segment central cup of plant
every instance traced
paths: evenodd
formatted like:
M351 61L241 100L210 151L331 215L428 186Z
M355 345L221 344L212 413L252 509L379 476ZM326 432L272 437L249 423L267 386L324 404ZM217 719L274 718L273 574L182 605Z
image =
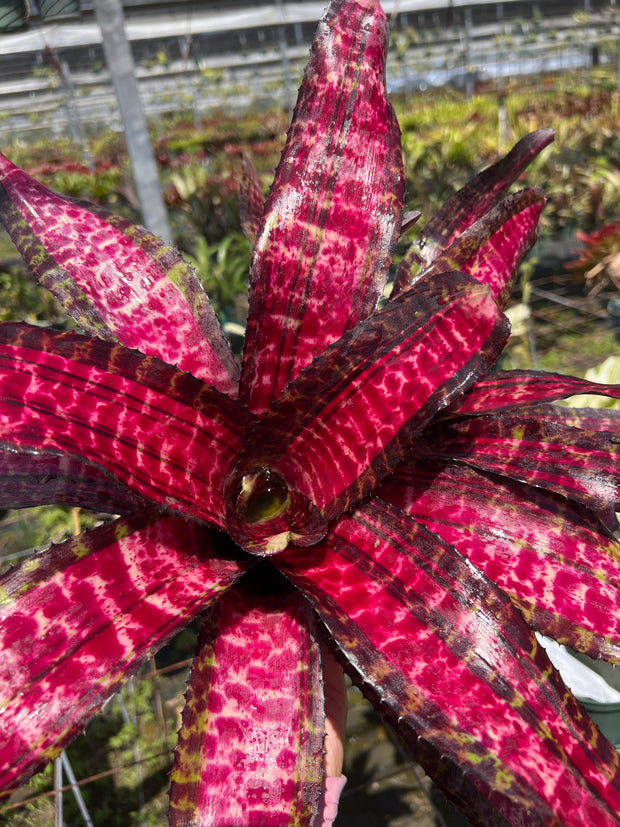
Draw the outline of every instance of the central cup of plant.
M245 466L241 463L241 471L238 464L231 472L225 485L225 494L227 502L227 530L234 541L245 550L255 555L266 556L281 552L291 544L302 546L315 545L325 534L326 524L316 506L305 496L289 484L282 474L265 464Z
M238 492L236 496L235 509L240 520L249 525L255 525L276 519L285 513L289 500L289 490L287 485L280 475L267 467L263 467L247 473L238 480Z

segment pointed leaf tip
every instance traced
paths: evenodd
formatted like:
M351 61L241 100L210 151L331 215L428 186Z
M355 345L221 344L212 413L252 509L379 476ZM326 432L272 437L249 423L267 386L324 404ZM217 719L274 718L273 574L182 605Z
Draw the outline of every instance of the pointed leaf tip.
M526 135L501 159L479 173L451 197L429 221L402 259L395 280L395 293L405 288L420 270L429 266L437 256L448 248L456 238L487 213L497 204L511 185L541 151L554 140L554 131L550 129L541 129Z
M456 415L469 414L488 414L519 407L539 405L581 394L597 394L620 399L620 385L605 384L548 372L511 370L507 371L497 371L481 379L452 407L451 413ZM594 430L604 430L606 426L598 426Z
M208 299L194 272L178 252L144 229L123 218L54 193L0 154L0 216L20 253L42 285L54 293L83 330L91 335L120 343L173 364L232 395L236 395L239 370Z
M507 197L469 227L446 248L434 258L429 266L419 271L406 285L402 279L395 287L395 294L405 288L410 288L422 280L447 270L457 270L468 273L479 282L488 286L500 309L504 308L510 296L521 262L536 241L538 234L538 222L545 203L544 191L540 188L528 188Z
M326 347L371 313L381 296L399 231L404 189L399 127L386 95L384 66L387 34L385 16L377 2L333 1L318 27L287 141L257 236L250 273L251 295L241 393L241 398L256 412L263 412L287 384ZM338 291L338 300L334 301L334 285Z

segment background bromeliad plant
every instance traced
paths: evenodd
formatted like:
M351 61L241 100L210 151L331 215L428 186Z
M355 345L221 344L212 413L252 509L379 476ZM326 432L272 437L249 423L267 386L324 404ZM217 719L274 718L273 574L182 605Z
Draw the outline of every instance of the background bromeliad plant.
M37 278L61 300L84 333L56 332L20 323L0 325L0 502L13 507L60 501L121 516L35 557L4 575L0 594L1 782L8 791L57 753L144 660L192 618L205 612L172 773L171 825L314 824L323 780L322 640L442 788L477 824L619 824L620 760L560 681L532 633L533 628L595 657L619 660L619 547L612 533L620 500L617 411L565 409L552 403L580 392L620 396L620 388L544 373L491 371L509 336L504 309L520 261L533 243L545 196L537 188L504 195L553 135L547 130L533 133L449 200L427 224L399 265L390 299L379 309L401 223L404 189L398 125L384 93L385 17L375 0L334 0L320 25L274 185L264 208L254 175L245 171L242 206L244 228L253 245L248 326L241 370L232 356L199 281L177 253L126 220L55 195L2 158L0 208L6 226Z

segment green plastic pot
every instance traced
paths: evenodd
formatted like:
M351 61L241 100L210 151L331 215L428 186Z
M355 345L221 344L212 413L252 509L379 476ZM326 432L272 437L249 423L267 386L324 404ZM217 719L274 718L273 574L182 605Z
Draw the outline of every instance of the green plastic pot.
M580 702L588 714L598 726L604 736L620 751L620 702L608 703L600 703L593 701L580 698Z
M8 32L17 31L26 27L28 20L28 9L26 0L0 0L0 32Z
M42 19L46 21L51 21L62 20L70 18L77 18L80 14L80 0L37 0L37 5Z

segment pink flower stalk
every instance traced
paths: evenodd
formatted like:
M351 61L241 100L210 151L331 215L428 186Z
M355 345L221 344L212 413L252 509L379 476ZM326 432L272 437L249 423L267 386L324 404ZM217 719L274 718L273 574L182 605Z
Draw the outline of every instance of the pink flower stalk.
M386 21L377 0L333 0L318 30L280 165L265 206L250 172L244 177L244 226L253 240L249 318L242 366L234 360L206 296L190 268L173 249L126 221L53 194L2 157L0 169L0 214L37 278L61 300L84 333L57 332L21 324L0 325L0 504L5 508L60 502L120 514L107 524L39 554L3 576L0 594L0 784L8 792L56 755L146 659L194 617L204 615L173 767L170 794L170 825L312 825L323 782L324 700L320 643L324 643L442 789L477 824L620 825L620 759L567 690L536 641L534 629L593 656L618 662L620 651L620 548L609 528L620 505L620 419L615 412L567 410L552 403L575 393L594 392L620 397L620 388L539 372L492 371L510 333L503 311L520 261L534 242L544 196L537 188L504 194L553 135L548 129L526 136L504 159L475 178L430 220L398 268L391 296L379 310L401 224L404 188L399 129L384 88Z

